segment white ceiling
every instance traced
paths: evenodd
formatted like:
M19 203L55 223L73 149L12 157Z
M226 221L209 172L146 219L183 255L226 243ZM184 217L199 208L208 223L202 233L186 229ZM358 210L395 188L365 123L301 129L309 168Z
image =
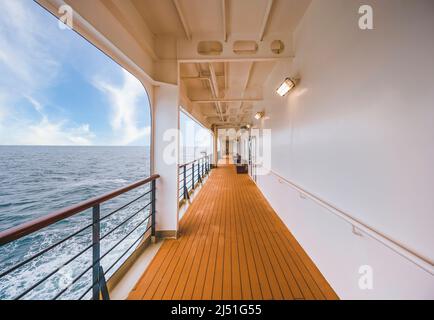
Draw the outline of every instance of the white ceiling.
M155 38L169 37L185 41L197 38L204 40L215 40L225 43L228 38L232 41L239 40L255 40L260 44L262 39L266 41L279 39L283 35L292 34L307 8L311 0L130 0ZM263 96L262 87L275 64L274 60L239 59L239 61L221 59L221 62L210 61L206 62L193 61L180 64L180 78L181 84L187 97L200 111L209 124L220 126L240 126L250 123L256 108ZM158 47L155 54L165 56L164 52L158 52Z
M199 36L205 34L215 34L222 33L224 29L223 7L227 7L225 13L228 32L238 37L243 35L249 37L260 33L267 7L272 3L270 15L265 36L285 32L293 32L307 8L311 0L188 0L131 0L146 22L151 31L156 35L174 35L178 37L186 37L175 4L177 2L193 36Z

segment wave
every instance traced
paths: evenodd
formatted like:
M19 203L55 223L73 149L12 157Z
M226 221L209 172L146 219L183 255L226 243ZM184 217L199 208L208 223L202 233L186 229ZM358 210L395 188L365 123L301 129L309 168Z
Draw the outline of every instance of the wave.
M0 168L10 168L1 173L3 182L0 188L0 230L25 222L95 196L103 194L143 178L149 175L149 157L144 157L143 148L110 148L88 147L77 159L76 149L65 147L13 147L12 151L7 147L0 147L2 155L0 159ZM58 299L77 299L92 285L92 271L85 272L80 279L72 283L80 275L92 264L91 250L88 250L71 262L67 262L91 244L91 227L87 230L3 277L0 282L0 299L14 299L31 286L36 287L21 299L54 299L61 291L66 290ZM0 247L0 273L33 256L91 223L91 211L87 211L51 226L31 235ZM107 252L148 215L147 208L101 241L101 254ZM116 213L101 224L101 235L107 233L129 217L149 201L149 197L145 197L139 201ZM100 262L106 271L131 245L145 229L147 224L143 223L126 240L113 250ZM146 188L142 187L101 205L101 215L104 216L145 192ZM111 276L130 254L126 254L110 271L106 277ZM47 280L36 286L42 280L53 272L57 270ZM14 157L20 157L20 162L14 162ZM133 245L129 253L136 249ZM89 292L84 298L90 298Z

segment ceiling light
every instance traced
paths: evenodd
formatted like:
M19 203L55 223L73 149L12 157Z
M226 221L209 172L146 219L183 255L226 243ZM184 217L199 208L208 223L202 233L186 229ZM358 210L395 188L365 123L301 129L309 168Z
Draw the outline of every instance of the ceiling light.
M294 80L290 78L286 78L285 80L276 91L277 93L278 94L283 97L284 96L295 86L295 80Z
M255 119L259 120L260 119L264 116L264 112L257 112L254 117L255 117Z

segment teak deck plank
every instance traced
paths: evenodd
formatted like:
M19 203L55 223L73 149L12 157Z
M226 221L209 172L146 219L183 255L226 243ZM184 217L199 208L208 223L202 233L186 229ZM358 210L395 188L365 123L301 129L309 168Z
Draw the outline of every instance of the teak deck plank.
M207 300L272 299L339 299L318 269L268 203L252 180L246 175L237 175L233 165L223 165L213 171L180 222L180 237L176 240L166 240L130 294L128 299L203 299Z

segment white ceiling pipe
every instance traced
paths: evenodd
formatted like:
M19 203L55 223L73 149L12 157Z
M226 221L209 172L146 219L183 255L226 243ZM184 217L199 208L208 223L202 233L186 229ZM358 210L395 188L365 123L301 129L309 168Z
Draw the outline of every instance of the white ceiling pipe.
M226 93L228 88L229 78L228 80L229 67L227 62L223 62L224 66L224 75L225 79L224 77L225 85L225 91Z
M213 66L210 62L208 65L209 66L210 76L210 80L212 91L214 98L215 99L219 99L220 97L217 79L214 67ZM217 106L219 115L222 121L224 121L222 109L220 101L216 101Z
M214 103L217 111L217 116L219 116L222 122L223 121L224 121L223 115L221 110L221 106L220 106L218 101L216 97L216 94L214 90L212 82L210 78L210 77L201 76L203 73L199 64L195 64L195 66L198 72L199 76L190 78L191 79L197 79L203 81L207 81L209 85L209 89L211 90L211 95L213 96L213 100L208 100L209 102L207 103ZM187 79L190 77L186 77Z
M227 42L228 38L227 17L228 17L227 11L228 9L226 1L228 0L222 0L222 7L223 25L223 37L225 42Z
M202 70L200 64L195 64L196 69L198 72L199 77L197 78L201 78L201 80L207 81L209 86L209 89L211 90L211 94L215 99L215 95L214 95L211 81L209 77L206 77L202 76ZM214 102L217 112L218 114L219 106L217 104L217 102ZM221 116L220 114L220 118L222 118Z

